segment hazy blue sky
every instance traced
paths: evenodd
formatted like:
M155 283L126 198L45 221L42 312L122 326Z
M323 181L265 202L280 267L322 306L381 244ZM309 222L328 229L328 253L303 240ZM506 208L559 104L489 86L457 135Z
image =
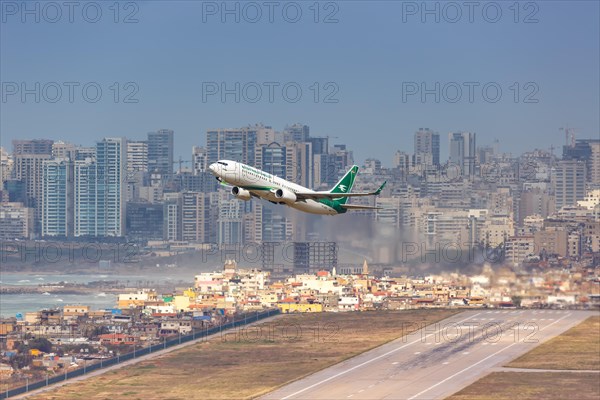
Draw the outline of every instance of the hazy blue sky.
M426 3L431 10L439 7L439 23L434 14L423 14L423 2L361 1L321 2L315 23L315 2L274 2L272 21L263 0L252 4L229 2L228 8L240 7L239 23L233 14L223 15L222 2L181 1L120 2L116 24L114 2L77 3L70 23L68 9L62 5L60 18L52 4L28 2L29 8L39 7L39 23L35 14L23 14L21 2L2 2L0 71L3 88L0 121L2 146L9 147L12 138L56 138L87 145L104 136L119 135L142 139L148 131L164 128L175 129L176 154L189 159L192 145L204 145L207 128L236 127L261 121L281 130L286 123L302 122L311 126L311 134L336 136L354 150L357 161L376 156L388 166L396 149L411 151L414 130L426 126L442 133L442 151L447 153L447 133L456 130L476 131L479 144L489 144L498 137L501 150L518 153L527 149L562 145L565 136L558 129L568 123L583 137L599 137L600 13L598 1L568 2L559 1L478 3L470 20L468 3ZM229 88L255 81L263 90L256 102L255 86L247 85L237 104L233 95L203 95L203 82L224 82ZM439 104L431 93L422 101L420 93L410 94L424 82L429 89L440 83ZM40 82L40 102L36 104L34 93L21 98L21 83L32 89ZM102 96L94 104L95 86L88 85L88 99L83 98L82 87L92 81L102 89ZM298 86L303 96L295 103L285 99L281 88L288 82L288 95L292 99ZM137 88L136 103L124 103L126 95ZM278 82L271 103L266 82ZM477 82L471 102L465 82ZM78 82L70 103L67 82ZM62 87L62 96L52 103L57 96L53 82ZM497 102L492 102L498 86L503 93ZM292 23L299 8L303 12L298 22ZM258 5L263 14L253 23ZM462 97L457 99L456 85L462 88ZM94 24L97 7L103 12ZM138 22L122 22L129 15ZM315 81L320 89L315 103ZM487 100L481 91L487 83ZM338 103L324 102L328 95ZM115 83L120 89L115 103Z

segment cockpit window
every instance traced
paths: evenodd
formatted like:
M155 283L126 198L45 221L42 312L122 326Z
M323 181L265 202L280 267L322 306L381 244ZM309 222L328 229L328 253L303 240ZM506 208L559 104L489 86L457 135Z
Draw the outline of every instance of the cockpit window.
M226 166L228 166L228 164L224 162L219 161L216 163Z

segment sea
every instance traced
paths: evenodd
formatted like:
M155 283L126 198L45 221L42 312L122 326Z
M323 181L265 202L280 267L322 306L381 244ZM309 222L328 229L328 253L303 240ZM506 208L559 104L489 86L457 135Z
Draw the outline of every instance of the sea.
M175 276L171 274L133 275L91 274L59 274L55 273L47 274L17 273L1 272L0 277L0 287L12 287L59 283L59 282L85 284L100 281L119 281L130 287L143 287L152 288L157 286L171 283L180 286L193 285L193 273L179 274ZM38 311L45 308L54 308L69 305L87 305L94 310L114 308L117 304L117 294L103 293L100 288L97 293L89 294L56 294L44 293L1 294L0 299L0 314L1 318L13 317L26 312Z

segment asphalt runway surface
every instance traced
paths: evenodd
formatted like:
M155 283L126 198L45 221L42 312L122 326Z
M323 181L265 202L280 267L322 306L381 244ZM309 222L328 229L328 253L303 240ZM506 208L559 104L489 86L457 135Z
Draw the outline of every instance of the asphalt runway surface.
M263 400L280 399L342 400L373 399L442 399L458 391L486 375L494 369L529 351L541 343L571 328L597 312L561 310L495 310L481 309L466 311L429 326L420 326L418 330L401 338L287 385L262 397Z

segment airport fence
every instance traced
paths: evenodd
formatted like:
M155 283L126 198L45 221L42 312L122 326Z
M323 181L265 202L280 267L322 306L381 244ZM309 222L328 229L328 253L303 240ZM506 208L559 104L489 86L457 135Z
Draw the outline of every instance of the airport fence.
M271 309L264 311L251 314L247 313L242 317L235 320L215 327L196 330L189 334L179 336L154 345L137 349L134 346L134 351L107 359L100 359L100 362L89 365L84 361L84 366L71 371L65 370L64 374L56 375L37 381L18 387L0 392L0 399L5 399L22 394L77 377L105 368L112 366L174 346L220 333L224 331L242 326L259 321L266 318L274 316L280 313L280 309Z

